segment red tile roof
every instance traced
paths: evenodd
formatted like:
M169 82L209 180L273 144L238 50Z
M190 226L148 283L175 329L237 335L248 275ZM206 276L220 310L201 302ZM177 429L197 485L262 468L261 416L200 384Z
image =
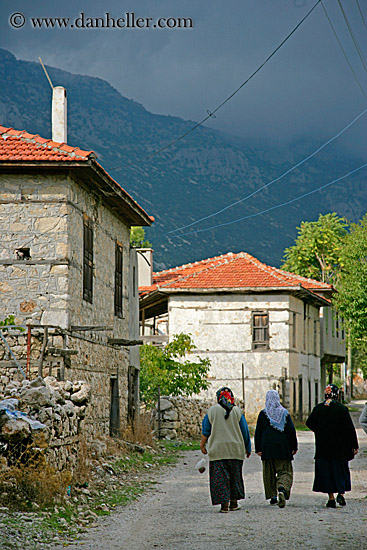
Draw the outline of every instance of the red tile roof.
M55 162L73 161L78 163L91 160L93 169L103 173L124 195L143 215L146 220L147 217L150 223L154 222L154 217L148 215L145 211L108 173L96 160L96 154L92 151L86 151L76 147L72 147L64 143L53 142L51 139L46 139L39 136L11 128L0 126L0 168L2 162L29 161L30 164L41 161L51 162ZM147 225L143 219L138 223Z
M0 126L0 162L3 161L86 161L90 158L95 158L93 151L85 151L76 147L72 147L64 143L60 143L54 142L50 139L44 139L38 135L30 134L26 132Z
M263 289L270 288L289 289L302 287L314 293L333 290L332 285L296 275L264 264L252 256L243 252L235 254L230 252L224 255L185 265L159 272L153 274L153 285L149 287L140 287L141 296L147 295L155 290L167 290L200 289L237 289L256 288Z

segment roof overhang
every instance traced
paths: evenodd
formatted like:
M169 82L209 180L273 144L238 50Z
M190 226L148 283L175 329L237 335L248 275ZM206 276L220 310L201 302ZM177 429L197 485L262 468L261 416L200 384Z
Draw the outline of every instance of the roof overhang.
M272 293L283 294L290 294L300 299L317 307L326 306L330 306L330 302L326 299L313 291L309 291L300 285L299 286L279 287L257 287L235 288L231 287L213 288L165 288L159 287L156 289L140 298L140 311L145 310L145 318L161 315L168 311L168 300L170 295L202 295L225 294L268 294Z
M89 189L95 192L104 199L104 200L117 216L122 218L130 226L149 226L153 223L154 218L148 215L145 211L103 168L93 157L86 160L58 161L0 161L0 173L27 173L35 171L42 172L69 174L77 181L82 183Z

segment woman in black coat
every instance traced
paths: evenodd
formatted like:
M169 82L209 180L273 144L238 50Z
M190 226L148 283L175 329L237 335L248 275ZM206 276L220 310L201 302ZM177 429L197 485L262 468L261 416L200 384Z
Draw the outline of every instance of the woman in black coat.
M355 429L347 407L338 402L339 388L332 383L325 388L325 400L314 408L306 422L307 427L315 433L315 474L313 491L327 493L329 498L326 507L331 508L336 508L336 502L341 506L346 506L344 493L351 490L351 482L348 461L353 459L358 450L358 442ZM337 493L336 500L333 493Z
M255 432L255 451L261 458L263 466L263 479L266 499L270 499L270 504L277 504L280 508L284 507L286 502L289 498L293 480L293 472L292 463L293 457L298 448L296 433L292 420L288 412L280 403L280 397L276 390L267 391L265 407L259 414Z

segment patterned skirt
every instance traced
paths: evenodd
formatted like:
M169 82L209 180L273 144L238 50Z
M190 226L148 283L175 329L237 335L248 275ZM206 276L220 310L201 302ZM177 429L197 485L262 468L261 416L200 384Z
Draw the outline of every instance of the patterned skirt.
M343 493L351 490L351 480L348 462L344 460L333 459L333 460L324 459L320 458L315 460L315 475L313 487L313 491L325 493Z
M209 461L209 474L211 501L213 505L224 504L232 500L245 499L245 492L242 474L243 460L233 459L222 459L224 460Z

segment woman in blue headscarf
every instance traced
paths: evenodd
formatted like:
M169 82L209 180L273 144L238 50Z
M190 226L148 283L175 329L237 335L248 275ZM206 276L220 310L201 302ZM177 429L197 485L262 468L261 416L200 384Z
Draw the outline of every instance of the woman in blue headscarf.
M335 384L330 384L326 387L323 402L315 406L305 424L315 433L315 474L313 491L328 494L327 508L336 508L336 502L341 506L346 506L344 493L351 490L351 481L348 461L353 459L358 450L358 442L354 426L348 410L339 400L339 389ZM336 500L333 493L337 493Z
M277 504L280 508L284 508L286 502L289 498L293 480L293 475L292 460L298 449L296 433L294 425L288 412L280 403L280 398L277 390L269 390L266 395L265 408L259 413L255 433L255 451L261 458L263 466L263 479L266 499L270 499L270 504L274 505Z

